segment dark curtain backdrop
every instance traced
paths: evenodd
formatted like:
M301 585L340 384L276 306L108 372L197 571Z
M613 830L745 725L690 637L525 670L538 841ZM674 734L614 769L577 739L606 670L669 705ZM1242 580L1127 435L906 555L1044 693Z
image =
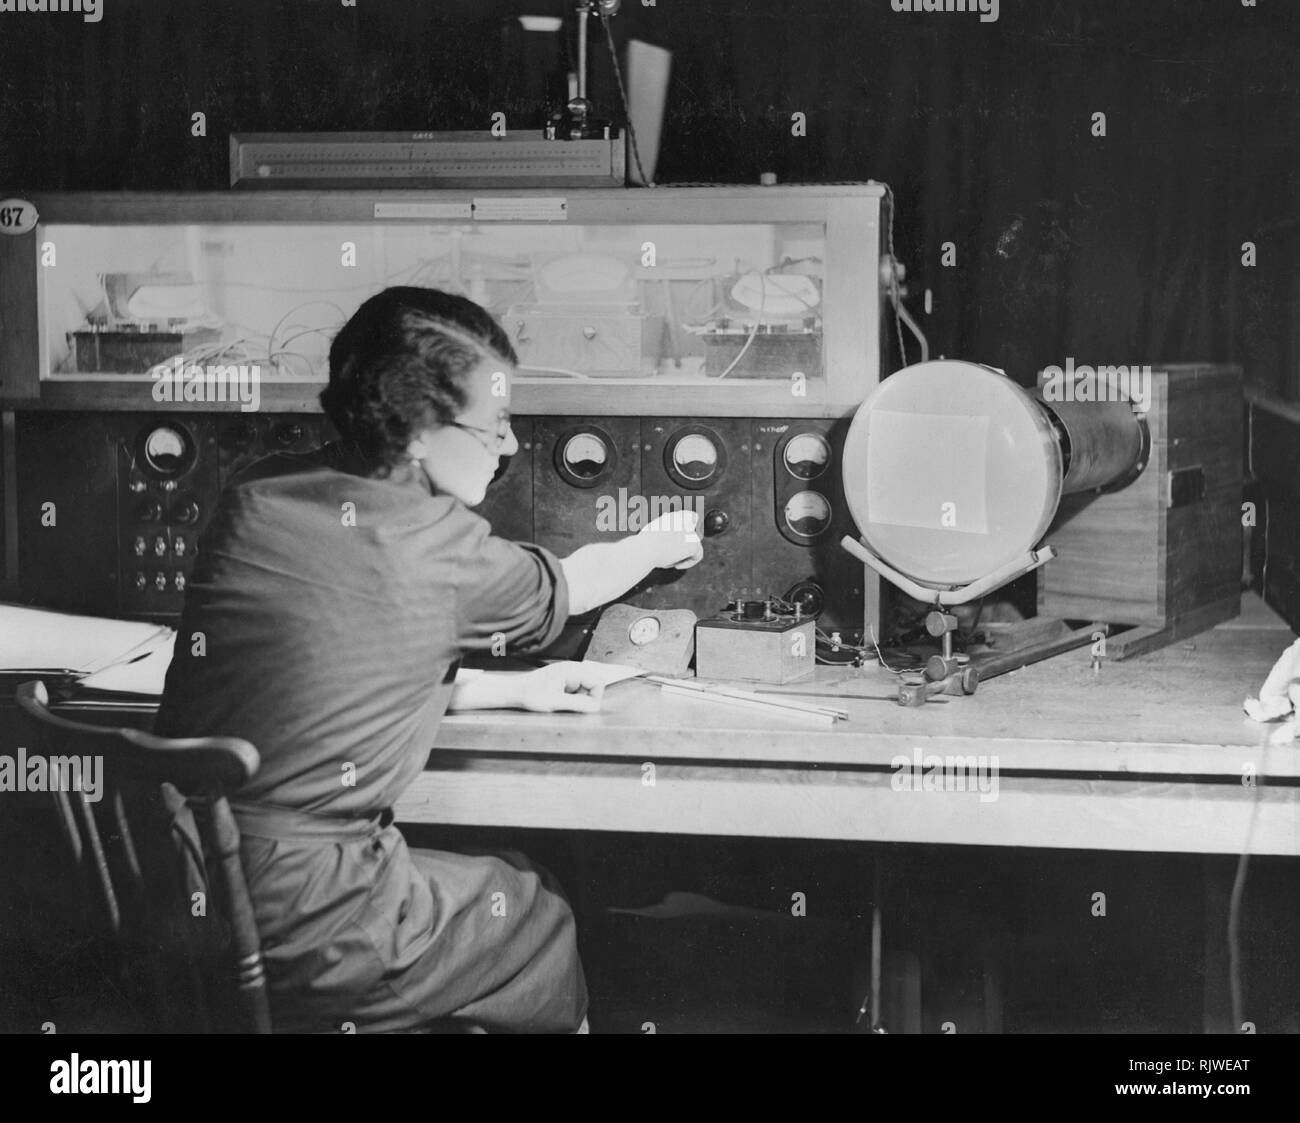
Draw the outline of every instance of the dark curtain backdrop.
M899 203L896 248L911 270L914 293L934 289L935 314L921 319L938 353L987 361L1024 380L1047 363L1236 360L1254 383L1275 390L1300 391L1292 318L1297 237L1296 137L1300 134L1299 21L1293 0L1062 0L1003 0L996 24L963 13L897 14L885 0L627 0L612 25L619 43L634 35L675 52L659 180L750 182L770 170L783 182L879 179L892 184ZM505 111L511 128L534 127L541 121L542 68L511 23L519 13L561 14L562 0L360 0L354 9L333 0L104 0L104 20L87 26L76 15L0 14L0 190L223 189L230 131L487 128L492 112ZM599 33L595 83L609 112L617 112L616 92ZM1243 241L1256 241L1261 265L1252 272L1239 261ZM190 113L207 113L208 138L190 137ZM807 113L808 137L791 137L791 113ZM941 245L957 245L957 267L940 267ZM1104 140L1089 132L1094 111L1108 115Z

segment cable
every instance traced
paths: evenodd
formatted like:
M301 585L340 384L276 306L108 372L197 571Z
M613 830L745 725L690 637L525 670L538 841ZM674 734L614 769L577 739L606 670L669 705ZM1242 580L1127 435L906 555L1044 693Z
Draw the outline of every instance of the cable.
M1264 553L1262 565L1260 585L1260 595L1262 600L1266 600L1267 588L1267 574L1269 559L1269 534L1271 527L1271 520L1269 510L1269 500L1266 493L1263 497L1264 507Z
M890 262L890 274L891 302L894 309L895 324L900 353L901 368L907 366L907 359L901 317L899 312L901 301L899 290L897 271L897 262L894 246L894 218L896 209L894 192L888 184L882 184L889 202L889 217L887 229L887 245Z
M754 320L748 339L737 355L722 373L718 376L719 380L728 376L744 357L752 345L757 334L760 322L766 303L766 291L765 276L762 271L756 271L760 280L760 310L756 312Z
M646 175L641 160L635 130L632 123L624 82L613 38L608 15L602 11L600 17L605 34L626 122L626 127L631 144L638 175L645 186L652 188L656 186Z
M348 317L341 307L331 300L307 300L293 307L278 320L269 335L267 341L267 365L273 365L273 356L276 352L275 344L277 335L290 317L303 308L316 304L324 304L334 309L338 314L341 321L346 322Z
M1241 1033L1244 1019L1242 995L1240 933L1241 910L1255 828L1263 796L1262 788L1266 780L1270 741L1266 736L1263 740L1263 755L1259 775L1254 786L1255 794L1252 804L1245 843L1239 856L1229 902L1227 928L1230 999L1234 1033Z
M895 306L896 315L901 318L918 341L921 349L921 363L929 361L929 345L928 340L906 308L899 304Z
M869 632L879 665L884 669L895 675L902 675L914 671L917 667L907 668L895 668L890 666L886 661L880 649L875 636L874 625L871 625Z
M759 323L759 318L756 316L747 339L741 349L729 365L718 377L720 379L727 377L731 372L738 365L752 345L758 331Z

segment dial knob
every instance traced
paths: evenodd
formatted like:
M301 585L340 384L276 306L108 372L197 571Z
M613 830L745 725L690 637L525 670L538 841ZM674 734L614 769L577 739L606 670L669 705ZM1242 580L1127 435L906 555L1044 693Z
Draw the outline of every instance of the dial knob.
M692 488L701 488L718 477L724 464L724 454L713 437L703 432L696 431L683 434L670 445L668 464L669 472L679 483Z
M804 432L793 436L786 445L784 451L784 459L788 472L800 479L812 479L821 475L827 468L831 455L830 446L824 437L817 433Z
M176 521L186 524L195 524L200 518L200 509L198 504L192 497L186 496L176 502L173 508L173 517Z
M643 646L653 642L659 635L661 631L661 621L655 616L646 616L640 618L633 623L629 630L629 639L635 646Z
M294 423L284 423L274 426L273 437L276 443L282 447L292 446L302 440L304 431L301 425Z
M141 501L135 508L137 522L155 522L160 520L162 513L161 504L155 499L147 499Z
M177 425L162 424L155 426L144 433L140 446L145 469L157 478L171 478L181 475L194 465L195 451L193 443L186 432Z
M728 514L724 511L715 509L706 512L703 521L703 534L707 537L715 537L721 534L728 528L730 520Z
M608 449L604 441L597 435L587 432L582 432L570 437L563 446L562 457L565 467L575 476L585 479L596 478L605 468L609 459Z
M811 538L825 531L831 522L831 507L827 499L819 493L805 490L797 493L788 500L784 508L784 517L789 530L802 537Z
M818 616L824 608L825 597L823 589L814 581L802 581L793 587L786 595L784 599L793 604L799 609L802 615L809 616Z

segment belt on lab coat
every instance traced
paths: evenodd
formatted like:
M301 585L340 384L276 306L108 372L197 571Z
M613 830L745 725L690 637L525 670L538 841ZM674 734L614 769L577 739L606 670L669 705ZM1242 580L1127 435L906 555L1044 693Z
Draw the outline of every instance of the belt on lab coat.
M316 841L327 842L340 842L363 838L389 826L394 820L392 809L385 809L375 815L354 817L316 813L268 804L231 800L230 806L242 835L288 842Z

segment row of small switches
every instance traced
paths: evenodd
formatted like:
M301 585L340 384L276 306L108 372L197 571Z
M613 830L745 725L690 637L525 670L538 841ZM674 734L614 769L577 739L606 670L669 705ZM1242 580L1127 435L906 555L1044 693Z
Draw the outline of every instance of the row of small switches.
M183 535L176 535L172 542L172 551L177 558L185 558L189 552L189 544ZM168 552L168 543L164 536L160 535L153 538L152 551L155 557L165 557ZM149 544L143 536L136 536L133 545L133 552L136 557L144 557L149 551Z
M182 571L176 571L172 577L172 581L168 583L168 574L164 571L158 571L154 576L152 584L154 589L160 593L165 593L172 589L178 592L184 592L187 583L186 576ZM134 587L137 591L144 592L149 588L150 583L146 574L142 571L137 571L133 580Z

